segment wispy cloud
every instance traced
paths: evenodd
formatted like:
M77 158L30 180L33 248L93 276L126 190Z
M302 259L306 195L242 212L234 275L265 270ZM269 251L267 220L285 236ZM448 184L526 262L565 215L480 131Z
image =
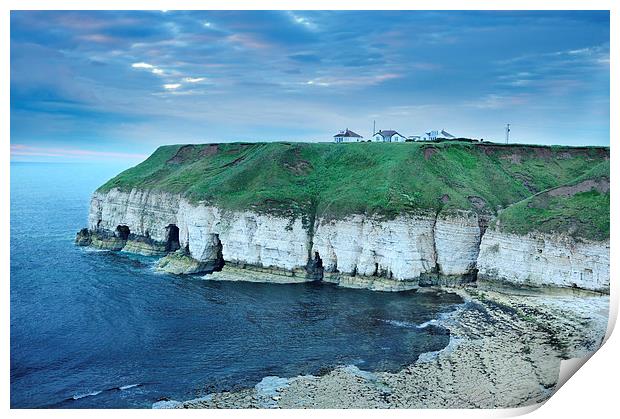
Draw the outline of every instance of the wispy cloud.
M299 25L310 30L316 30L317 28L317 24L310 19L299 14L294 12L288 12L288 14L294 23Z
M130 66L133 68L152 69L156 67L154 65L142 62L137 62L139 63L134 63Z
M182 86L181 85L180 83L171 83L167 84L164 84L163 86L164 88L170 90L177 89Z
M97 151L85 149L73 148L63 148L34 146L23 144L11 144L11 156L26 156L49 157L54 157L76 159L88 157L97 158L113 158L136 159L142 159L147 157L147 154L135 153L109 152L107 151Z
M271 44L254 36L250 34L242 33L236 33L228 36L227 39L228 41L236 46L246 49L251 50L262 50L270 48Z
M306 85L326 87L335 86L366 86L378 84L390 80L401 78L404 75L393 73L384 73L386 74L368 75L361 75L357 76L355 75L339 77L321 77L309 80L305 82Z
M148 63L142 62L137 62L139 63L134 63L130 66L133 68L150 70L151 73L159 76L163 76L166 72L164 70L154 65Z
M491 93L483 96L477 99L465 101L464 106L479 109L498 109L523 105L527 104L529 101L529 96L525 94L509 95Z
M207 134L217 140L246 138L293 139L326 139L337 129L368 126L369 114L397 129L402 122L412 133L438 125L461 136L499 124L489 120L503 113L518 113L522 119L547 119L542 125L564 126L566 121L588 128L609 127L609 13L585 11L565 12L347 11L202 11L161 13L157 11L17 11L11 14L11 142L41 146L62 137L67 149L88 149L92 141L111 148L125 143L145 152L161 142L198 141ZM562 141L585 141L569 130L561 134ZM494 133L480 132L487 139Z
M205 78L201 77L187 77L183 79L185 82L192 83L196 83L201 82L205 80Z

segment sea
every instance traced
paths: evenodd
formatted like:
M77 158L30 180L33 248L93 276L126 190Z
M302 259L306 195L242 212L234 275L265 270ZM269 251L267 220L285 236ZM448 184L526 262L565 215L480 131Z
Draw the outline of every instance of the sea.
M12 408L149 408L160 400L187 400L217 391L228 391L253 386L268 376L290 377L306 374L323 375L339 365L354 365L365 371L396 371L424 354L445 348L451 339L448 332L434 321L463 303L454 293L378 292L341 288L328 284L317 283L286 285L242 282L217 282L197 276L177 276L155 272L156 259L120 252L97 251L73 245L76 232L86 225L90 195L99 185L127 167L120 162L114 163L11 163L10 234L10 402Z

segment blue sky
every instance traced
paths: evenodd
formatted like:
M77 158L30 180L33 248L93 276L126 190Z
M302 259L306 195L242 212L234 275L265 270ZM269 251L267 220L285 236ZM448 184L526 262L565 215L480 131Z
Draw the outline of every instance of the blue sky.
M511 123L514 142L609 145L609 13L592 11L479 11L363 11L149 11L55 12L15 11L11 13L11 146L13 159L140 159L161 144L230 141L327 141L340 129L349 128L368 138L375 119L378 129L394 129L407 136L438 128L462 136L503 141L505 123Z

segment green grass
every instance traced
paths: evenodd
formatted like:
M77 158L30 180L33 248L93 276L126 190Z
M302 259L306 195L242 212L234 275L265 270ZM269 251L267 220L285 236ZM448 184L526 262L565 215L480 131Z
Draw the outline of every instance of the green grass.
M497 145L459 142L433 143L363 143L341 144L317 143L231 143L215 145L161 146L146 160L137 166L123 172L100 187L99 192L117 188L128 190L134 188L162 190L181 194L193 202L206 202L229 210L252 209L258 211L311 219L316 215L327 218L340 218L353 214L369 214L390 218L402 213L447 209L472 209L483 212L494 213L537 192L563 184L583 175L593 166L609 155L609 148L583 148Z
M592 189L569 196L552 196L548 193L544 192L528 198L513 205L500 213L498 220L501 230L522 234L534 230L546 233L566 233L572 236L595 240L605 240L609 238L610 230L610 193ZM604 161L596 166L586 173L567 183L566 186L576 185L588 179L597 180L604 179L609 180L609 161Z

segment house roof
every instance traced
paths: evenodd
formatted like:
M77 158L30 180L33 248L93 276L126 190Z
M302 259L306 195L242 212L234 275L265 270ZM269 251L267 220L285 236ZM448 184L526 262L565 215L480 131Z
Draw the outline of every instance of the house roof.
M363 138L362 136L348 129L347 129L344 131L334 135L334 137L348 137Z
M382 136L383 138L387 138L391 137L395 134L397 134L402 137L405 137L396 131L392 130L379 130L377 133L373 134L373 136L378 134Z
M442 138L450 139L451 138L456 138L455 136L442 129L437 131L437 137ZM433 131L427 131L426 134L430 136Z
M449 133L442 129L441 131L441 135L445 136L443 137L446 138L455 138L455 136Z

